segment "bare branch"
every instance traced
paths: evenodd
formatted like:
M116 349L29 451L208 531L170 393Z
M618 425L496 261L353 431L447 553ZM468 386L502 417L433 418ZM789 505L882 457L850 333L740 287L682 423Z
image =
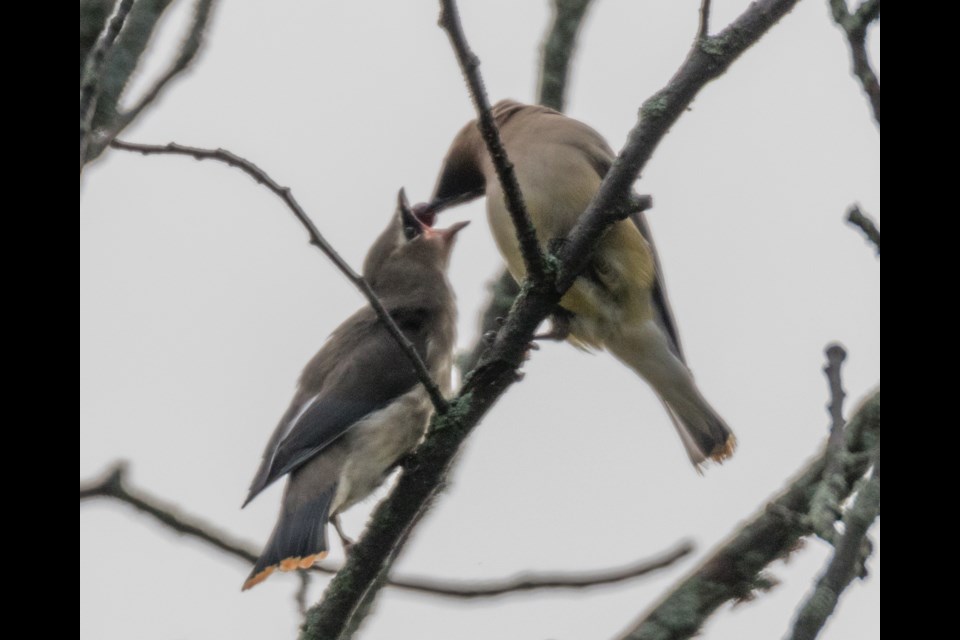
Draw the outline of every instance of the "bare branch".
M847 221L861 230L864 236L875 246L878 257L880 254L880 231L876 224L870 217L863 213L857 205L853 205L848 211L847 217Z
M678 584L636 624L622 636L622 640L682 640L695 636L709 617L725 602L745 599L759 586L767 586L762 574L765 567L776 560L788 556L797 546L800 539L812 533L808 518L804 517L810 506L811 497L823 474L827 459L826 451L800 472L784 491L737 531L699 567ZM847 459L845 496L850 492L869 467L873 458L855 454L879 450L880 414L880 394L878 390L862 404L847 426Z
M870 63L866 47L866 37L868 28L872 22L880 18L880 0L865 0L852 15L847 6L846 0L829 0L832 15L836 23L844 31L851 51L852 71L859 81L869 101L875 121L880 127L880 82Z
M93 499L108 498L122 502L153 518L167 528L180 534L198 539L228 554L239 558L251 564L256 562L258 554L250 545L236 540L226 533L193 516L182 513L179 509L137 489L129 488L125 482L127 467L125 463L117 463L97 480L80 483L80 502Z
M625 148L602 183L598 193L558 254L560 276L556 286L528 278L496 338L464 383L448 414L434 417L425 440L409 458L391 494L376 507L367 530L353 548L347 562L328 587L321 602L309 610L300 636L305 640L347 639L362 619L380 583L443 483L462 443L500 396L515 382L527 348L538 326L555 308L563 294L587 264L600 237L610 224L637 207L631 196L633 182L669 128L687 108L700 89L723 72L795 5L797 0L758 0L721 33L697 44L670 83L646 103Z
M674 547L655 556L624 567L581 573L525 573L512 578L489 581L451 581L413 577L407 578L399 577L387 580L385 586L429 595L464 599L487 598L522 592L588 588L624 582L650 574L673 564L693 552L693 544L682 542ZM110 499L133 507L138 511L150 516L163 526L182 535L197 539L248 564L253 564L260 555L251 544L239 541L196 516L190 515L141 489L129 485L126 465L118 462L97 479L80 483L80 502L101 498ZM310 571L323 574L335 574L341 567L320 565L312 567ZM301 571L301 585L298 591L298 600L305 587L305 572Z
M575 51L576 38L591 0L554 0L554 18L542 45L541 66L539 76L539 104L563 111L568 84L570 62ZM481 314L481 324L478 336L473 346L459 357L458 365L462 373L470 372L478 363L489 346L486 336L493 335L501 326L520 290L518 284L507 270L503 269L493 280L490 286L490 297Z
M489 102L479 70L480 60L470 49L463 31L455 0L441 0L440 26L446 31L468 85L470 95L478 116L477 122L503 190L505 203L512 219L523 256L528 276L535 282L544 282L547 278L546 262L538 241L536 231L529 217L517 179L504 147L495 121L492 115Z
M97 139L97 145L101 148L106 146L146 109L153 104L170 82L189 67L201 47L205 30L212 12L214 0L197 0L194 9L193 19L186 36L181 44L177 57L168 69L141 98L134 107L117 116L116 120L109 128L109 132ZM99 149L90 155L94 157L99 154Z
M325 239L294 197L288 187L281 186L255 164L224 149L213 150L184 146L173 143L165 145L147 145L114 140L110 146L117 149L136 152L146 155L157 154L187 155L199 160L215 160L239 169L280 197L308 232L310 243L323 252L346 277L366 298L382 323L400 346L415 369L418 378L427 391L437 411L442 414L449 410L447 402L412 343L407 339L364 278L353 270Z
M553 0L554 13L552 22L541 46L541 63L538 87L538 103L562 112L565 105L565 93L568 82L570 62L575 51L577 36L592 0Z
M79 94L80 136L80 170L81 174L86 157L86 153L94 112L96 107L99 89L104 63L120 32L133 5L133 0L121 0L114 14L87 60L86 67L81 77Z
M845 397L841 377L841 368L847 354L843 347L834 343L826 349L827 363L824 369L829 385L831 400L828 406L831 417L831 425L825 454L825 465L823 477L814 494L809 511L809 518L812 529L825 540L832 542L835 536L835 524L842 512L841 507L842 498L848 490L844 473L846 445L845 422L843 415L843 404Z
M711 7L711 0L701 0L698 29L696 39L698 42L708 37L709 37L709 27Z
M434 587L428 593L468 599L492 597L527 591L570 589L578 589L618 583L647 575L670 566L694 551L693 545L687 542L683 542L673 548L653 557L619 569L611 569L578 574L557 573L553 574L522 574L514 578L501 581L473 582L461 587L449 584L439 590Z
M880 17L880 0L864 0L855 12L855 17L860 20L866 23L872 22Z
M89 55L92 51L105 27L115 5L115 0L81 0L80 5L79 46L79 80L83 82L83 75Z
M711 81L722 75L741 54L764 35L776 22L793 8L798 0L758 0L721 32L716 35L695 42L685 61L667 85L646 101L640 109L639 120L629 134L627 143L601 184L598 192L568 237L557 256L561 263L557 286L562 292L570 287L577 276L586 266L604 229L627 214L632 185L669 129L685 111L701 89Z
M863 548L871 549L867 536L868 530L880 514L880 452L878 448L872 474L869 479L858 492L853 504L844 517L844 532L835 546L834 555L809 596L799 609L790 640L814 640L819 634L837 606L840 596L857 575L865 560Z

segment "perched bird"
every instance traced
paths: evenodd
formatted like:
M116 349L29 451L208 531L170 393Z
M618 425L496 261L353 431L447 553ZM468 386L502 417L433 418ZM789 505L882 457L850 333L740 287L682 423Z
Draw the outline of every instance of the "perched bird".
M648 226L642 214L614 224L605 234L587 269L560 301L566 317L564 336L580 348L604 348L646 380L664 403L692 462L698 466L708 458L719 462L733 454L736 440L724 421L701 395L685 362L676 325L667 298L661 270ZM544 248L566 237L595 194L616 155L593 128L551 109L504 100L491 109L517 178L529 214ZM506 208L503 193L475 120L463 127L453 141L442 164L431 202L415 206L416 213L426 219L451 206L485 194L488 218L495 241L518 283L525 275L525 267L512 220Z
M278 521L264 550L243 586L244 591L264 580L277 568L283 571L309 567L327 555L326 523L332 519L342 537L336 516L374 491L400 459L414 449L424 434L434 408L417 376L412 364L369 305L342 322L305 368L293 399L268 442L244 506L279 477L289 474ZM401 190L395 215L368 252L363 274L393 319L416 349L443 392L449 394L457 305L445 272L456 235L466 222L439 231L421 223L412 213Z

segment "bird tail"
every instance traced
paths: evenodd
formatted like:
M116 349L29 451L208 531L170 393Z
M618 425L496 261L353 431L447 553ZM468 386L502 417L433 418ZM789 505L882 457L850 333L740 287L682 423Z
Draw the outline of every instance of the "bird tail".
M697 468L709 458L716 462L721 462L733 455L737 439L723 420L700 393L689 370L671 348L669 339L655 322L649 320L638 327L618 332L605 340L607 348L620 360L648 382L654 389L664 404L671 419L692 462Z
M289 494L285 495L280 517L264 549L242 588L245 591L265 580L277 569L284 571L309 568L316 562L323 560L327 554L326 525L329 519L330 507L336 492L336 483L326 491L306 501L296 501L296 497Z

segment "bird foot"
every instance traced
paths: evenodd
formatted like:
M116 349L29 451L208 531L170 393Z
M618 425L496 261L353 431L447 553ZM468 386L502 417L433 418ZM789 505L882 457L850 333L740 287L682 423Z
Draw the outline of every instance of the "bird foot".
M551 326L547 332L536 334L533 339L536 341L542 341L546 340L553 341L564 341L569 337L571 330L571 326L573 317L572 313L558 306L550 318Z
M353 546L356 542L345 534L341 526L339 515L336 515L330 519L341 541L345 555L349 555Z

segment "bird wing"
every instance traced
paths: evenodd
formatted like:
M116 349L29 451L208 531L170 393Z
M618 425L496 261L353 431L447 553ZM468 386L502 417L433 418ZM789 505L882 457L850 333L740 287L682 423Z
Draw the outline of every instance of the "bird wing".
M415 370L405 354L370 308L357 313L338 328L305 371L301 386L318 371L324 372L315 394L299 393L276 429L264 453L263 460L251 486L244 505L277 479L301 466L336 440L364 417L386 406L393 400L411 390L418 382ZM416 309L391 310L391 314L423 358L426 352L426 332L422 330L422 314Z
M663 275L663 271L650 228L643 212L636 212L631 215L632 221L649 244L654 261L655 270L654 283L651 291L658 324L665 330L671 342L670 346L678 358L686 365L677 325L667 294Z
M642 211L631 214L631 219L649 245L654 262L654 281L652 289L653 304L658 325L665 331L670 340L670 347L681 361L685 362L677 324L670 305L666 290L663 271L651 230ZM578 145L586 154L591 164L602 180L609 170L615 157L613 152L599 133L577 121L586 131L588 144L583 143L584 138L578 137Z

